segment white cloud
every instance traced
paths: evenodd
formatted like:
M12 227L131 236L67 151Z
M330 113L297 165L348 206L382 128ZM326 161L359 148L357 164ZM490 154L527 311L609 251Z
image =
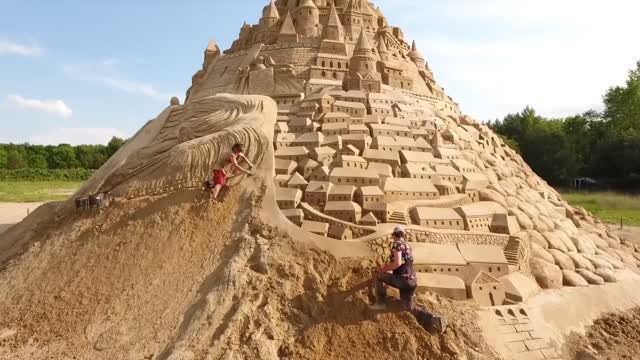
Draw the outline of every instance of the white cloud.
M114 137L127 138L126 134L119 129L111 128L59 128L44 134L36 135L29 138L28 142L32 144L50 145L61 144L61 143L74 145L93 144L107 144L113 136Z
M24 56L29 57L35 57L43 55L44 49L39 46L35 41L29 44L23 44L15 42L10 40L4 39L0 39L0 54L8 54Z
M72 109L62 100L46 100L28 99L18 95L9 95L7 100L11 103L21 108L31 110L44 112L56 115L66 119L71 117L73 113Z
M167 100L172 96L162 93L151 84L127 78L116 69L116 65L119 63L119 59L107 59L95 64L81 64L67 65L63 66L63 72L68 76L74 79L96 83L100 84L109 88L132 94L142 95L159 100Z
M482 120L504 116L508 112L519 111L529 103L546 116L562 116L602 107L602 96L608 87L623 83L629 70L640 58L640 46L633 46L637 41L637 15L640 11L640 2L636 0L565 0L561 1L551 0L454 0L426 3L422 0L384 1L381 7L394 22L402 27L410 39L416 39L419 47L429 62L438 81L461 106L464 111Z

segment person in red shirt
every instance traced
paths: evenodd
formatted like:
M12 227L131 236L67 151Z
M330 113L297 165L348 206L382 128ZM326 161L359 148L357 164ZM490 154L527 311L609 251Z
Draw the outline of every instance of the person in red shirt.
M250 175L254 174L249 170L244 169L240 164L245 161L249 166L251 170L255 166L250 162L243 152L243 145L236 143L233 146L229 155L221 160L221 161L213 171L211 179L207 182L207 186L212 190L212 199L216 202L220 191L227 183L228 178L232 176L236 172L240 172Z
M398 289L400 293L400 297L403 307L412 313L420 325L429 330L433 329L441 333L445 333L447 326L447 320L445 317L433 315L420 307L415 305L415 293L417 285L417 278L413 266L413 257L411 245L406 241L406 237L404 229L400 227L395 227L393 234L394 242L393 242L388 263L378 269L375 277L376 291L376 304L371 307L375 310L382 310L386 309L386 292L385 285Z

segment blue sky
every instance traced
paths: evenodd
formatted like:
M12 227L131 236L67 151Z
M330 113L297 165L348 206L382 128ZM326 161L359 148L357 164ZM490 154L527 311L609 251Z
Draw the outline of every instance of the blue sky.
M243 22L255 23L268 0L223 1L219 0L154 1L0 0L0 138L0 142L58 143L104 143L112 136L129 136L160 112L174 95L183 97L193 74L201 65L204 48L210 39L216 39L223 49L236 37ZM601 97L608 86L624 83L627 72L640 58L640 48L637 44L637 15L640 11L640 2L633 0L594 1L590 0L438 0L379 0L372 3L381 7L391 23L403 28L409 41L415 39L447 93L460 103L463 111L481 120L497 118L531 104L546 116L561 116L600 107Z

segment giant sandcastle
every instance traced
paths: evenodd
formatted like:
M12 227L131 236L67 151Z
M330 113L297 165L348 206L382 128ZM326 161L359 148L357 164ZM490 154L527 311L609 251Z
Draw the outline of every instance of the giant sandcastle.
M205 50L203 68L195 73L183 105L175 98L157 118L148 122L74 197L109 193L112 204L98 213L96 223L79 221L72 202L48 206L8 232L0 246L0 262L15 261L16 269L30 262L14 260L19 256L33 257L32 266L40 266L38 247L43 238L66 239L65 227L74 239L91 239L87 233L101 234L105 218L114 217L114 224L127 225L154 212L136 204L138 210L118 220L131 202L195 191L201 195L202 184L235 142L243 143L257 170L254 177L239 176L231 179L230 212L243 191L261 193L259 203L245 197L242 203L259 210L261 219L297 239L309 241L339 257L369 258L379 262L386 260L393 227L403 225L413 245L421 292L431 292L456 300L472 299L482 306L495 307L499 321L513 321L529 331L511 329L521 340L522 356L541 356L543 348L530 349L535 331L528 328L529 314L517 306L546 289L599 286L619 281L619 270L637 270L640 254L632 244L617 236L608 226L582 208L571 207L488 127L461 112L459 105L440 86L415 41L406 39L401 29L390 25L382 12L367 0L276 0L265 6L258 24L242 26L238 39L224 52L212 41ZM232 309L232 300L227 295L225 302L199 310L183 327L211 326L205 314ZM218 222L242 227L247 218L215 214ZM159 238L173 239L155 218L148 231L158 228ZM255 231L259 249L274 234ZM159 200L152 205L158 212L175 211ZM203 224L177 233L196 232L204 242ZM184 330L184 341L197 332ZM120 237L112 234L102 240L107 242ZM176 255L185 248L175 247Z
M418 252L418 267L427 288L458 298L474 297L482 304L500 305L504 300L523 300L520 273L531 274L538 282L525 285L528 289L597 284L617 281L612 270L638 266L639 255L605 225L583 209L571 207L488 127L461 112L457 103L441 87L414 40L411 45L400 28L391 26L381 11L366 0L319 0L272 1L264 8L258 24L244 25L230 49L221 52L213 41L205 51L204 67L194 75L192 88L187 92L186 106L218 93L266 95L274 100L278 108L273 137L275 163L274 178L276 202L284 215L304 231L339 241L366 242L383 260L392 228L399 224L406 226ZM485 283L507 285L484 293L474 295L470 289Z
M169 108L147 126L87 184L80 195L109 192L113 197L133 198L198 187L234 142L244 143L253 162L262 165L281 214L310 236L322 238L329 246L337 256L373 256L384 262L393 227L405 225L415 249L422 288L457 299L473 298L484 306L524 300L541 289L595 285L617 281L613 270L637 266L640 255L585 209L571 207L488 127L466 115L438 83L414 40L410 46L401 29L390 25L381 11L366 0L271 1L263 10L258 24L242 26L238 39L223 53L213 40L205 50L203 67L195 74L183 106L174 97ZM276 113L265 115L267 97L275 101ZM239 96L254 95L250 101Z

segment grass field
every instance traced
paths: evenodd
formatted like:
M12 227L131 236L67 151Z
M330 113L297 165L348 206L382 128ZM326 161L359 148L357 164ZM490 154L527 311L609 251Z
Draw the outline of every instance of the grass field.
M621 217L624 225L631 226L640 226L640 196L636 196L609 192L594 192L592 193L566 192L562 194L569 203L575 206L581 206L588 210L605 221L614 224L620 224Z
M0 202L41 202L65 200L83 184L80 182L0 182Z

